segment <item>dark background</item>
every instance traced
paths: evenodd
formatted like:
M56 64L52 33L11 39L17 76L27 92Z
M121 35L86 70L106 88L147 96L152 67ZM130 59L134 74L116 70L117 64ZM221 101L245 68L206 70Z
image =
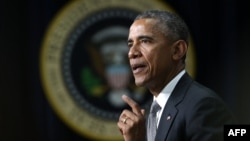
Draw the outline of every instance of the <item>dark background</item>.
M0 2L0 141L64 141L69 140L74 141L87 140L76 134L63 123L55 114L48 103L41 87L39 72L39 55L41 47L41 43L46 29L48 25L54 17L57 12L66 4L67 0L43 0L9 1L5 0ZM190 28L195 45L195 49L197 54L197 69L196 80L201 83L215 90L225 101L235 114L241 124L250 124L250 74L250 48L249 44L250 34L250 7L247 1L225 0L211 0L207 1L189 0L164 0L169 4L184 18Z

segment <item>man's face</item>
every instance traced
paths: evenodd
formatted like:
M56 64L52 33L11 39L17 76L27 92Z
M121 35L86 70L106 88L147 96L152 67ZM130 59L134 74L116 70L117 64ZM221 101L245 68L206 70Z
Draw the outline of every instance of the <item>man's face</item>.
M128 55L130 63L135 80L136 85L141 86L145 86L150 88L154 88L159 86L165 85L169 80L168 76L170 75L173 63L172 54L173 54L172 43L169 42L166 36L161 32L155 28L157 26L155 19L141 19L137 20L131 25L128 39L128 43L129 51Z

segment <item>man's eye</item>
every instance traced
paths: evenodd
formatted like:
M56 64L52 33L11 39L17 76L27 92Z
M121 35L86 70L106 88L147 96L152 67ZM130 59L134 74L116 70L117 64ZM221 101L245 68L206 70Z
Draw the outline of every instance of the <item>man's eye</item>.
M144 39L140 41L143 43L149 43L149 40Z
M129 48L132 47L132 43L128 43L128 46Z

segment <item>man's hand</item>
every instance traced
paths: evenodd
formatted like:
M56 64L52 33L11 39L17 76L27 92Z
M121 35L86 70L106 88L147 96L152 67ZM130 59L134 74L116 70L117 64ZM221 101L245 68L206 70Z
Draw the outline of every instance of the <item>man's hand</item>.
M118 123L117 122L118 127L122 134L125 141L145 141L146 139L146 126L145 110L140 108L138 104L133 100L127 96L125 95L122 96L123 101L129 105L131 107L132 111L125 109L121 114Z

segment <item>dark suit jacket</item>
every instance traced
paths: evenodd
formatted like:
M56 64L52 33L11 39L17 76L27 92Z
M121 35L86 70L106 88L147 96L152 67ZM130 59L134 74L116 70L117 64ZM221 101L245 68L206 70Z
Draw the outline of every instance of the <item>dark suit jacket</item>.
M172 93L165 107L160 120L155 141L223 141L223 128L225 124L231 124L235 122L234 118L231 113L221 99L211 90L194 81L186 72L177 84Z

